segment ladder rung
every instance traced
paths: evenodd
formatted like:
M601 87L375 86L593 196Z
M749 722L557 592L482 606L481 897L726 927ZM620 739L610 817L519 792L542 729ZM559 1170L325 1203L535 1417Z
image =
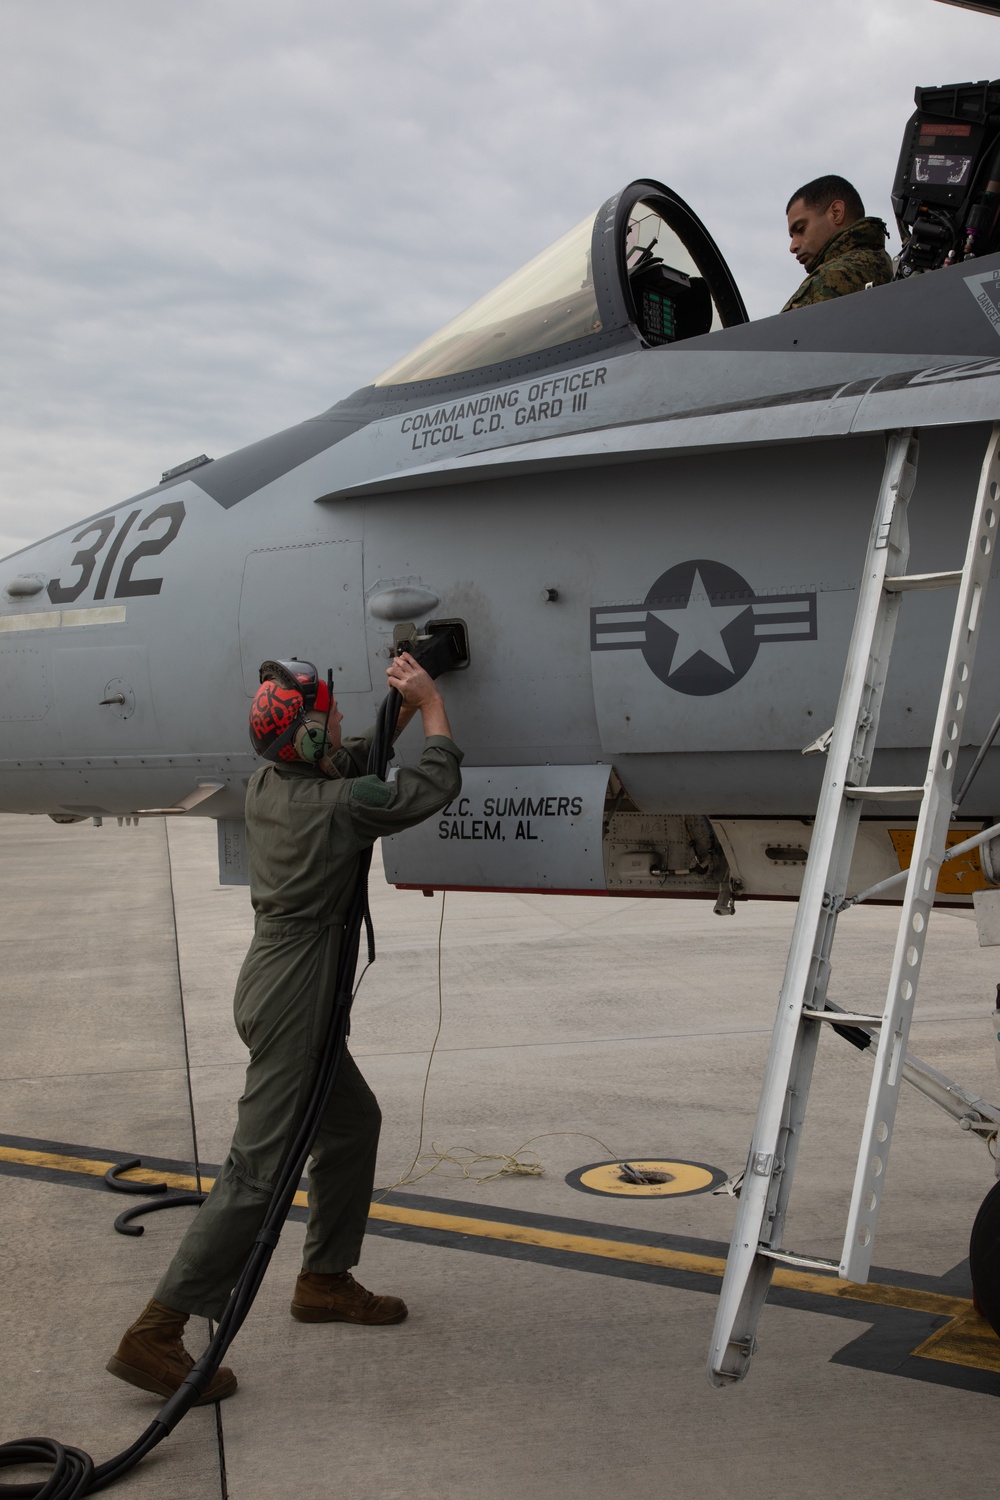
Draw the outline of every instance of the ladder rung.
M907 801L920 800L923 796L924 786L853 786L847 785L844 790L845 797L854 800Z
M840 1262L822 1257L802 1255L794 1252L771 1249L763 1246L758 1246L758 1254L781 1264L797 1268L839 1272Z
M880 1015L863 1014L830 1010L820 1010L804 1007L801 1013L805 1019L827 1022L836 1025L861 1026L877 1026L882 1024L884 1017Z
M889 592L900 592L919 589L930 589L957 586L961 581L963 575L961 570L905 575L887 577L884 581L884 589Z

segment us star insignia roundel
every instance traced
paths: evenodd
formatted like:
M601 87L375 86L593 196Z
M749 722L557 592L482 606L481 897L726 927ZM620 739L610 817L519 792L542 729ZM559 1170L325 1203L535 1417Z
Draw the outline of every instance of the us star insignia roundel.
M817 638L816 593L756 595L748 581L727 565L710 559L692 559L671 567L657 578L640 604L591 609L591 651L639 651L653 674L670 689L692 696L708 696L724 692L743 678L751 668L761 646L771 642L809 641Z

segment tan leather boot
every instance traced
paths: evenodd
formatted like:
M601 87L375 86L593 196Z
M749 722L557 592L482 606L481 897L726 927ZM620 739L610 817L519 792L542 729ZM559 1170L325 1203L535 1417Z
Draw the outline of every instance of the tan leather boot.
M153 1299L126 1332L106 1368L112 1374L133 1385L166 1398L176 1391L194 1364L194 1360L184 1347L182 1334L189 1315L171 1308ZM227 1398L237 1390L237 1380L233 1370L220 1366L203 1394L192 1404L205 1405Z
M315 1323L335 1321L369 1325L384 1325L402 1322L409 1312L405 1303L398 1297L373 1294L356 1282L350 1272L332 1274L303 1272L298 1276L291 1306L291 1316L299 1321Z

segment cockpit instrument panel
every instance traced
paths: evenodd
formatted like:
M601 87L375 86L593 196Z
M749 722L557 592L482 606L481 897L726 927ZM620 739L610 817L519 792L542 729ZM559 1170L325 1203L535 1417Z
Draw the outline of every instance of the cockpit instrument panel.
M632 211L626 228L625 257L634 321L645 342L654 346L704 334L723 326L721 317L695 261L681 239L651 203L638 202Z

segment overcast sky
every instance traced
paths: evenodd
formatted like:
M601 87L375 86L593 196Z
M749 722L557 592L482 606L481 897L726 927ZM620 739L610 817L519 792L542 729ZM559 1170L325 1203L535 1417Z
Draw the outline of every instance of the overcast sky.
M1000 21L921 0L528 0L34 0L0 0L0 219L0 556L157 481L162 470L204 451L215 457L322 410L360 386L636 176L659 177L685 197L721 243L753 317L777 310L801 277L788 251L782 210L789 193L812 175L839 170L857 183L869 212L890 218L889 193L914 86L1000 75Z

